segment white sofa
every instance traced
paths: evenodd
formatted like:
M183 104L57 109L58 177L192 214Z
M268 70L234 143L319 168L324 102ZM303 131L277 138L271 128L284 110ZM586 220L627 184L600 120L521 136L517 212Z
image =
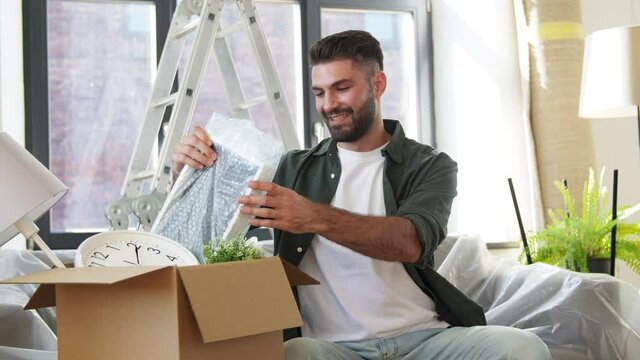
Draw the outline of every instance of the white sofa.
M581 274L542 264L522 265L516 262L492 256L478 238L462 236L447 238L435 254L436 263L440 265L437 271L483 307L489 324L511 326L528 330L538 335L549 347L555 360L590 359L633 359L634 354L640 354L640 289L627 283L603 274ZM36 289L36 285L0 285L0 360L57 360L57 340L55 334L55 313L52 308L26 311L21 310ZM32 252L0 248L0 279L6 279L28 273L47 269L42 256ZM65 262L73 262L73 251L57 252Z
M475 237L461 236L452 247L437 271L464 293L484 307L488 324L511 326L528 330L538 335L549 347L554 359L592 359L596 360L617 359L637 359L640 353L640 289L628 283L604 274L587 274L574 272L540 263L525 266L516 262L492 256L486 248L485 244Z

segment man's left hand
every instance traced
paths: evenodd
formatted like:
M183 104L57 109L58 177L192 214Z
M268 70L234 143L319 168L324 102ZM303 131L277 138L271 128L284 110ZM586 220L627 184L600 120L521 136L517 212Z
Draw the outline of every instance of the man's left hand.
M254 226L275 228L281 230L292 233L317 233L321 230L318 221L318 212L322 210L320 205L316 204L292 190L269 182L251 181L248 186L254 190L266 192L262 195L242 196L238 198L238 202L242 205L240 208L241 213L258 217L249 219L249 224Z

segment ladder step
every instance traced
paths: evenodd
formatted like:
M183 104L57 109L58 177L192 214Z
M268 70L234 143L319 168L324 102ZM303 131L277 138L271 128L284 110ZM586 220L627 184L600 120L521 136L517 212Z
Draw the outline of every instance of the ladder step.
M251 100L238 104L234 106L234 109L241 110L246 110L263 103L267 101L267 97L265 96L261 96Z
M162 98L152 104L153 107L162 107L171 105L175 103L177 99L178 95L178 92L175 92L170 95L166 97Z
M134 176L131 176L130 180L137 181L147 179L152 177L155 176L156 171L155 169L151 169L149 170L143 171L133 175Z
M201 21L202 20L198 17L190 22L182 28L177 30L174 34L173 37L177 39L183 37L187 35L193 31L196 30Z
M216 38L223 38L234 32L238 31L242 29L244 25L242 21L238 21L233 24L224 28L220 28L220 29L216 35Z

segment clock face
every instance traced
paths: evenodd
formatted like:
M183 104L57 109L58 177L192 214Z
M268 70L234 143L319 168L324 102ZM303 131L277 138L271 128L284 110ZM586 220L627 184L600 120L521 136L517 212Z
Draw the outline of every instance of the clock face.
M87 239L79 246L75 259L75 267L131 266L144 265L196 265L200 262L187 248L174 241L156 234L137 231L126 231L114 231L97 234Z

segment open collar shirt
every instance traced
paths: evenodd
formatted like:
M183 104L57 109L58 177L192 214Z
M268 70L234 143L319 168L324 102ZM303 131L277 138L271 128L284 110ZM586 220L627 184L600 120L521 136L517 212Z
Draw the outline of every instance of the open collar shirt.
M384 120L384 128L391 136L389 143L381 151L386 160L383 178L383 189L386 215L403 217L411 221L415 227L422 247L422 254L417 262L403 264L412 279L436 304L436 311L441 319L454 326L470 326L487 324L482 308L463 294L433 269L433 253L446 236L446 228L456 190L457 164L446 154L407 138L399 122L392 120ZM337 152L337 142L330 138L322 141L312 149L289 152L282 158L274 179L275 183L293 190L315 202L329 205L336 191L340 179L341 167ZM275 251L280 257L297 266L308 249L315 234L296 234L275 230Z

